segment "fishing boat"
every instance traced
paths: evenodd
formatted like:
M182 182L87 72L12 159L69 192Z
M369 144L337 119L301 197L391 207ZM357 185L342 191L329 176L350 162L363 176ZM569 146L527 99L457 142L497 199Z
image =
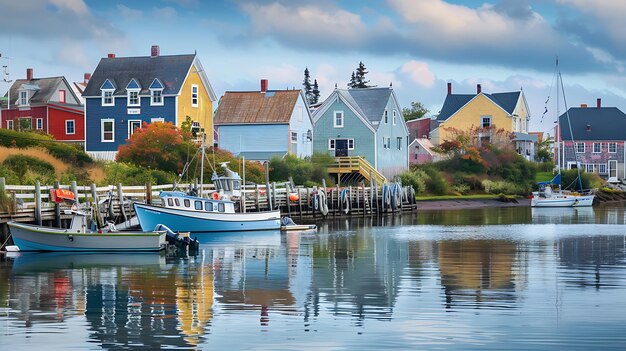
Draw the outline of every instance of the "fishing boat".
M531 193L531 207L585 207L592 206L595 196L591 190L582 190L582 180L579 167L576 167L577 171L577 181L580 190L576 191L569 191L561 189L561 161L559 157L559 163L557 166L557 173L553 179L547 182L538 182L538 191ZM563 97L565 96L561 73L558 67L558 58L555 72L556 80L556 96L557 116L556 135L560 137L559 92L560 87ZM562 98L565 104L565 114L572 141L574 143L569 116L569 112L565 98ZM557 155L561 155L559 151L561 141L556 139L557 151ZM578 158L577 152L573 154Z
M70 252L79 251L158 251L164 249L166 245L167 229L141 232L129 232L117 231L113 225L109 225L109 230L95 230L91 220L89 211L73 209L65 212L71 215L71 223L69 228L57 228L12 222L7 222L15 245L22 251L66 251Z

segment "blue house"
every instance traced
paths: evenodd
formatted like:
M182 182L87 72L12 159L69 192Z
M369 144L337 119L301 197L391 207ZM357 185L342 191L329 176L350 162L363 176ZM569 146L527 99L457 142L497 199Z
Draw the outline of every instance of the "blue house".
M151 56L135 57L116 57L113 53L100 60L83 93L85 104L85 151L96 159L113 160L120 145L125 143L130 136L145 123L160 122L170 122L179 127L190 116L194 128L212 131L213 127L212 103L217 99L196 54L180 55L160 55L158 46L152 46ZM213 142L213 133L206 133L209 145Z
M247 160L266 161L276 156L283 157L289 153L301 158L312 156L312 141L313 127L312 118L302 90L268 90L268 80L262 79L260 91L226 92L220 100L215 117L215 126L218 136L218 147L230 151L236 156L242 156Z
M377 170L389 180L408 169L408 138L409 132L401 113L401 109L394 92L390 86L384 88L356 88L347 90L335 89L332 93L313 114L314 128L314 151L328 153L336 157L355 156L361 156L366 160Z

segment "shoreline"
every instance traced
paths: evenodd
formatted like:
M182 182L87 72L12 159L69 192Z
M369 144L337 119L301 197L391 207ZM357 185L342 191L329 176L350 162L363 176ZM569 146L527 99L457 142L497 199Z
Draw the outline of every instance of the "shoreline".
M417 200L417 210L450 210L469 209L492 208L515 207L530 207L530 199L526 198L517 199L518 203L512 202L503 202L496 199L466 199L426 200Z

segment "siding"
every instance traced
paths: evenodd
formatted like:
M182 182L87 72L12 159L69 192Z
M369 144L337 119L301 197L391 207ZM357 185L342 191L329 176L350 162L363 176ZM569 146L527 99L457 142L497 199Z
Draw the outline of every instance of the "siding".
M313 141L307 141L306 135L308 131L314 132L310 116L308 112L308 108L300 94L295 105L290 121L290 126L288 135L289 139L289 152L301 158L311 156L313 151ZM291 143L291 133L296 132L298 136L297 143Z
M564 150L560 150L561 155L565 152L564 161L561 166L566 169L568 166L568 162L576 162L577 160L581 164L594 164L596 165L603 164L607 165L607 171L608 169L608 160L617 160L617 177L620 179L624 179L625 175L625 166L624 161L626 149L625 148L624 141L595 141L602 143L601 152L599 153L593 153L593 142L585 141L585 153L578 153L578 159L574 153L573 143L565 141L564 144ZM617 145L617 153L608 153L608 142L615 142ZM607 174L600 174L606 179Z
M118 147L124 143L128 136L128 120L140 120L150 123L152 118L163 118L167 122L175 123L175 115L176 111L175 106L176 97L170 96L164 97L164 106L150 106L150 97L141 97L141 106L132 108L140 109L140 114L130 115L127 114L127 99L125 95L124 97L115 97L115 106L101 106L101 98L86 98L85 118L86 120L86 140L85 147L86 151L117 151ZM114 142L101 143L101 119L107 119L110 118L116 119L114 129L115 138Z
M57 140L70 141L84 141L84 119L82 113L78 113L55 109L56 108L49 108L49 133L53 135ZM66 134L66 120L74 120L75 133L70 135Z
M281 125L226 125L218 126L219 140L218 147L229 151L235 154L242 152L287 152L289 145L289 126L285 124Z
M178 104L178 119L176 123L178 127L185 121L186 116L190 116L194 121L198 121L202 127L207 127L204 129L208 131L213 129L213 111L212 102L207 92L207 88L203 85L196 68L195 65L192 65L186 80L181 88ZM198 107L192 107L191 93L192 85L198 85ZM207 139L206 141L208 145L213 145L213 137L212 133L206 133Z
M376 134L378 158L377 170L390 180L396 175L400 174L408 169L408 136L403 126L404 121L401 113L401 109L395 103L393 99L389 99L386 108L388 112L388 122L386 125L382 115L381 120ZM383 148L383 138L390 138L390 148ZM393 125L393 111L396 110L396 125ZM400 150L397 146L397 138L401 138Z

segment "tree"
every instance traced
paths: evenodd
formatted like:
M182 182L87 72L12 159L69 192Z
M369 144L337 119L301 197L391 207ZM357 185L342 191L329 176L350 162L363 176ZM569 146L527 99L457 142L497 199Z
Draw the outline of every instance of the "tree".
M312 93L313 95L313 99L312 104L315 104L319 102L320 93L318 83L316 79L314 81Z
M304 78L303 83L304 91L306 99L309 104L313 104L313 95L312 88L310 80L310 76L309 71L307 66L304 71Z
M425 108L421 102L411 102L411 108L403 108L402 111L403 116L405 120L406 121L407 121L420 118L427 114L429 110Z
M552 147L554 140L552 137L547 137L549 138L544 139L540 142L537 143L536 161L541 162L548 162L553 161Z
M348 84L348 88L356 88L357 86L357 82L355 74L355 72L353 71L351 76L350 81Z
M363 62L359 62L359 64L356 70L355 76L355 80L356 86L353 87L356 88L366 88L371 87L373 86L367 84L371 81L365 79L365 77L368 72Z

